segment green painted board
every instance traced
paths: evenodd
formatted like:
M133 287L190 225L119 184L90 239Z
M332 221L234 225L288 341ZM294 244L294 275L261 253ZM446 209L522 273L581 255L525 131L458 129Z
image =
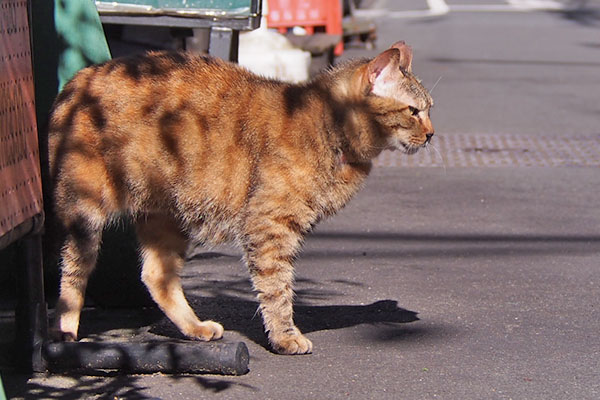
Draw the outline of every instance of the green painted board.
M6 400L6 395L5 395L2 383L1 375L0 377L0 400Z
M55 1L54 20L57 34L62 45L58 68L59 90L68 82L77 71L90 65L99 63L109 60L111 56L97 11L90 0L63 0Z
M43 128L47 122L48 112L55 97L65 84L78 71L87 66L109 60L111 56L101 23L93 0L30 0L33 43L36 105L38 125Z

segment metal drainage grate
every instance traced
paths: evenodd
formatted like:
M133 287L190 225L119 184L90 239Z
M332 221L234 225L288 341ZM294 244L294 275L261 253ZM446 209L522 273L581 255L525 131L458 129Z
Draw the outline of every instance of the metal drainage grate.
M375 160L374 165L381 167L444 167L461 167L482 166L491 167L514 166L533 166L548 167L571 166L600 166L600 134L574 138L564 137L537 137L526 135L500 134L447 134L436 136L432 146L421 150L416 154L411 156L398 152L384 152Z

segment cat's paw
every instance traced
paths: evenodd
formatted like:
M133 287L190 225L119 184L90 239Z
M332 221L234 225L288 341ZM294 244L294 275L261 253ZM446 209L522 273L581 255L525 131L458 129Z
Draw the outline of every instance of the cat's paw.
M312 349L313 347L312 342L299 332L295 332L291 334L283 334L270 338L271 344L273 348L277 353L287 355L296 355L312 353Z
M61 342L73 342L77 341L77 339L76 334L69 332L65 332L57 328L50 328L48 331L48 335L50 340L52 341Z
M183 332L186 336L197 340L206 341L217 340L222 338L224 331L224 329L221 324L211 321L204 321L195 325L191 328Z

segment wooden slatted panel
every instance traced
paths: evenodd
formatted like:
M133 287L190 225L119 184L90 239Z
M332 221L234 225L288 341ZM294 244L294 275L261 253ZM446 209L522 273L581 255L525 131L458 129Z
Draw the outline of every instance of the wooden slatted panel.
M26 0L1 0L0 5L0 236L4 235L23 222L37 214L42 213L43 208L36 120L35 115L34 92L31 58L30 35L27 12L28 8Z

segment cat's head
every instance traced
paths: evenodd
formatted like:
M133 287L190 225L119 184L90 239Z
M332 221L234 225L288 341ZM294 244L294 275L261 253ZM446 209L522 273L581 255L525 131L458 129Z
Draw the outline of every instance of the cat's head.
M434 133L434 129L429 115L433 100L418 78L411 73L412 49L402 41L396 43L372 60L367 66L364 79L367 83L368 98L376 119L388 134L387 143L390 149L398 149L410 154L414 153L430 141Z

